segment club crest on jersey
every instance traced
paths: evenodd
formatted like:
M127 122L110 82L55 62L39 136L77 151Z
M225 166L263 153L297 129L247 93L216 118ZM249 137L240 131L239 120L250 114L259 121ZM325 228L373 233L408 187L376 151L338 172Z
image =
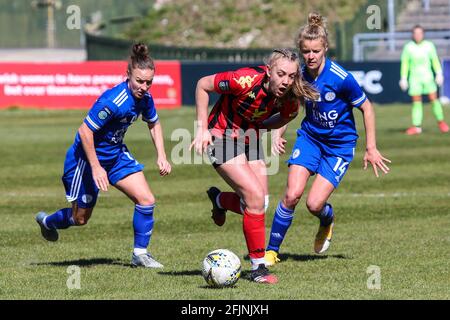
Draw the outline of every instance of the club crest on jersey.
M82 195L82 202L88 204L92 202L93 198L93 196L89 194L86 194Z
M335 93L331 91L332 92L328 92L324 95L326 96L324 97L326 101L330 102L334 100L336 98L336 94Z
M252 76L254 77L248 76L241 76L239 79L233 78L234 81L242 87L242 89L249 88L250 88L253 82L257 76L257 75Z
M261 117L262 116L267 113L267 110L258 111L260 110L255 110L253 114L252 115L251 120L254 121Z

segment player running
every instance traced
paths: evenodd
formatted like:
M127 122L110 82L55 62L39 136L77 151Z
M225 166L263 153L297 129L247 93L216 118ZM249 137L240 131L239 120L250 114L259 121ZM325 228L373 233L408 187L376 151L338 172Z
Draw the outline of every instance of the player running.
M157 154L157 163L161 177L171 173L171 164L167 161L164 148L162 130L152 96L147 92L151 87L155 72L154 60L149 56L148 49L143 43L133 45L127 71L127 80L104 92L93 105L77 132L74 143L67 151L62 179L66 192L66 199L72 203L72 207L60 209L50 216L41 211L36 217L44 238L49 241L58 241L58 229L85 225L89 219L96 203L99 190L107 191L110 183L128 196L135 204L133 220L134 236L134 248L130 265L137 267L158 268L164 267L147 250L153 229L155 198L149 187L142 171L144 166L134 159L123 142L127 129L142 113L142 119L147 123Z
M314 252L324 253L329 247L332 236L335 217L332 206L327 202L333 191L337 188L353 159L356 142L358 137L352 110L357 107L363 114L366 133L366 151L364 157L364 170L369 162L373 167L374 173L378 178L378 168L387 174L389 170L385 162L391 162L382 156L377 149L375 133L375 117L373 107L353 77L339 65L326 58L328 47L327 32L322 18L319 14L311 13L308 18L308 24L300 29L297 43L304 62L302 70L303 77L321 93L319 99L306 101L306 115L297 131L297 139L288 163L289 170L285 194L276 209L271 229L270 238L265 257L268 267L279 262L278 253L287 231L293 219L295 208L302 196L309 178L316 174L306 201L308 211L319 218L320 224L314 243ZM286 129L285 125L274 138L275 151L283 153L285 140L281 138Z
M420 25L416 25L412 31L413 40L405 44L401 57L401 79L399 83L400 87L404 91L408 90L408 94L412 97L412 124L414 125L406 130L406 135L416 135L422 132L423 109L422 96L427 94L432 105L432 110L435 117L438 122L438 126L441 132L445 133L449 131L449 127L445 121L442 106L437 96L437 86L442 86L444 80L441 65L433 43L424 39L424 30ZM433 71L436 75L434 78Z
M225 211L229 210L243 214L243 230L252 266L250 279L255 282L272 284L277 282L277 278L269 272L265 266L265 227L264 216L268 203L268 190L267 175L259 129L279 128L289 122L296 116L303 97L314 99L318 95L309 85L303 82L299 69L299 58L297 54L287 49L273 50L265 66L261 66L214 74L202 78L197 82L196 95L198 130L196 136L191 146L200 154L206 151L216 171L230 186L235 192L222 192L214 186L207 191L213 206L212 217L217 225L222 225L225 221ZM222 95L208 116L209 92L216 92Z

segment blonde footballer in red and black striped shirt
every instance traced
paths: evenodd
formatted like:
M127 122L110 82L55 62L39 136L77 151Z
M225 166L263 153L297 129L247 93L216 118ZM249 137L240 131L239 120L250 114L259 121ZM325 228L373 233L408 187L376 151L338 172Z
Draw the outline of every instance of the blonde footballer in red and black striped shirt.
M260 141L260 130L265 130L279 128L294 119L305 99L317 99L317 92L301 78L299 56L288 49L278 49L273 51L264 66L242 69L205 76L198 81L196 91L197 124L198 130L192 145L198 153L206 152L219 175L230 185L234 192L221 192L215 186L206 191L213 205L212 216L215 223L220 226L224 224L226 209L243 214L243 229L252 265L251 280L260 283L277 283L277 278L268 271L264 264L265 246L265 228L264 217L268 194L267 170ZM215 92L221 95L208 117L209 92Z

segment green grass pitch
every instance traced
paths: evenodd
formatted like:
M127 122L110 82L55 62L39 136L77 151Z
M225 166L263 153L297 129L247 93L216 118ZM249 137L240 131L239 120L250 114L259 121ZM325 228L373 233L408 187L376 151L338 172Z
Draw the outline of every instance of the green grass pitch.
M60 231L60 240L54 244L43 240L34 218L40 209L50 213L67 205L60 177L66 150L72 142L86 111L52 111L9 109L0 111L1 150L0 155L0 299L211 299L228 300L267 299L450 299L450 135L439 132L428 105L426 105L424 131L421 136L408 137L402 132L410 124L410 105L376 106L378 147L383 154L392 160L390 173L377 179L370 170L362 171L364 134L361 114L355 110L360 136L355 158L341 185L331 198L337 216L334 238L329 251L323 255L313 254L313 240L319 221L308 213L303 198L297 208L293 224L281 249L281 263L272 269L281 281L275 286L258 285L247 280L249 266L240 216L230 213L223 228L216 227L210 218L210 204L205 191L211 184L230 190L208 164L174 164L171 176L160 178L156 169L154 149L144 123L140 121L130 128L125 141L135 157L146 166L145 174L157 200L156 219L150 250L166 267L160 271L129 268L133 241L132 228L133 203L114 188L100 196L89 225ZM236 252L243 264L244 274L235 287L217 290L208 288L201 275L200 266L205 253L217 248L226 248ZM194 129L195 109L187 107L176 111L163 110L159 112L165 135L166 150L169 157L180 141L170 138L175 129L184 128L192 133ZM269 177L271 202L266 219L266 232L268 236L275 207L284 190L287 174L286 155L280 159L279 173ZM79 289L69 289L73 273L71 265L79 268ZM287 134L290 151L300 119L295 119ZM446 116L450 120L450 113L445 106Z

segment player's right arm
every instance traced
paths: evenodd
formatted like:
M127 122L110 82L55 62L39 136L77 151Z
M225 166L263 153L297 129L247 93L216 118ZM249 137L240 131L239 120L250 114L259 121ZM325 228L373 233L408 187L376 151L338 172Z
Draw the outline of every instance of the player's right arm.
M214 91L214 82L215 74L201 78L197 83L195 95L196 101L197 123L197 131L196 136L190 147L190 150L193 146L195 150L198 154L202 154L206 149L209 144L212 144L212 138L211 134L208 129L208 116L209 94L210 92Z
M107 191L109 183L108 177L106 172L101 165L98 159L95 148L94 137L94 133L98 131L109 122L113 118L117 108L114 104L110 103L106 107L106 102L100 98L93 106L84 120L78 131L82 144L83 149L91 168L93 179L97 187L98 188L103 191Z
M408 47L408 43L403 49L401 57L401 65L400 72L401 78L399 84L402 90L405 91L408 89L408 81L407 81L410 65L410 55Z
M84 121L78 130L78 131L86 157L90 165L94 182L96 183L97 188L103 191L107 191L109 183L108 177L106 172L101 165L96 154L94 142L94 133L88 126Z
M288 125L287 124L282 127L277 129L271 130L271 134L272 140L271 149L272 155L277 155L284 154L285 152L285 146L287 142L287 141L284 137L284 135L287 129Z

